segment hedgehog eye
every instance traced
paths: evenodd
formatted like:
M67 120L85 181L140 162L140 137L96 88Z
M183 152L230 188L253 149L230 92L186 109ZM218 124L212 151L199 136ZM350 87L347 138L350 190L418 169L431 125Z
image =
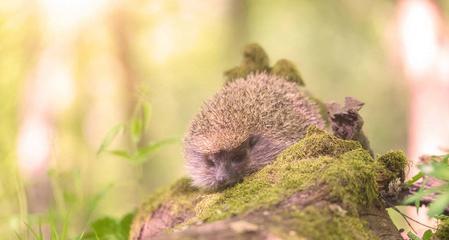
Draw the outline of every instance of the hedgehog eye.
M231 158L231 163L236 164L238 164L244 161L247 157L248 151L250 149L246 149L246 148L244 149L240 149L236 151L230 156Z
M254 147L260 139L260 137L256 135L251 135L248 139L248 143L250 148Z
M206 160L205 158L207 166L212 167L216 166L215 165L215 162L213 160L210 156L206 157Z
M232 158L231 162L232 160L232 163L237 164L243 162L245 158L244 156L240 155L241 156L237 156L233 158Z

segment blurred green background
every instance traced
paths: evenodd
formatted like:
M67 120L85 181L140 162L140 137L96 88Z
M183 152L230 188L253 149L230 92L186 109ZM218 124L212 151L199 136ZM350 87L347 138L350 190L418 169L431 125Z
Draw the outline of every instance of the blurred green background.
M91 1L59 1L55 0L15 1L0 2L0 235L6 239L15 236L15 232L28 236L26 222L31 226L52 224L61 230L67 224L69 236L76 236L86 230L87 223L99 217L107 215L119 217L133 210L155 189L171 182L184 174L181 140L188 123L204 101L220 88L223 82L223 71L239 64L242 49L246 43L256 42L263 46L269 55L272 63L281 58L287 58L296 63L310 91L321 100L342 102L345 96L352 96L367 103L361 113L365 120L365 130L376 153L382 153L390 149L406 149L408 88L394 59L388 36L395 13L396 1L343 0L339 1L310 1L226 0L200 1L187 0ZM121 158L107 152L96 155L109 130L121 123L130 123L138 115L142 105L147 106L148 124L140 141L133 142L127 130L115 137L109 148L133 151L149 143L169 139L177 139L146 155L144 160L138 162ZM44 131L43 138L36 137L37 132Z

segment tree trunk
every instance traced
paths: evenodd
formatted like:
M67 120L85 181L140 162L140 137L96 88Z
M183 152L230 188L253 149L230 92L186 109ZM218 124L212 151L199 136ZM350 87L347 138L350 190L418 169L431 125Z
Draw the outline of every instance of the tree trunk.
M362 148L358 142L341 140L315 128L310 128L306 137L283 152L272 164L245 178L243 182L220 192L206 192L191 186L191 181L186 178L180 180L169 188L153 195L139 210L133 222L130 239L291 239L402 239L398 231L388 216L381 198L381 192L387 191L392 182L403 179L403 171L406 164L404 154L400 152L390 152L374 160L367 151Z

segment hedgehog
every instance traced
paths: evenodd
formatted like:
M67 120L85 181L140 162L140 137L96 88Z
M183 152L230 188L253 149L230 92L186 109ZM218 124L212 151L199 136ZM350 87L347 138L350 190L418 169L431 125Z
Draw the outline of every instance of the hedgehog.
M273 161L280 152L304 137L309 126L314 125L321 129L325 127L325 121L321 115L318 104L297 84L280 76L264 72L258 72L232 81L227 84L209 100L205 102L200 111L191 122L184 139L184 152L186 163L186 167L194 185L201 188L212 190L222 189L233 185L239 182L246 176L260 169Z

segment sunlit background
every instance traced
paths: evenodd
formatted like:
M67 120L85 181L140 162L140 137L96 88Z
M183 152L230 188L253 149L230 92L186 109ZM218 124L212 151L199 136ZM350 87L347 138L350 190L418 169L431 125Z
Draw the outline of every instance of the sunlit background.
M127 1L87 0L2 0L0 7L0 238L10 239L27 232L28 226L55 224L62 228L67 224L69 236L77 236L85 231L88 223L101 216L121 216L133 210L156 188L168 184L184 174L181 140L189 121L205 100L223 84L222 72L239 63L241 51L245 44L255 42L261 44L269 54L272 63L281 58L287 58L296 63L311 93L325 101L343 101L345 96L352 96L366 103L362 113L365 120L365 130L375 152L382 153L392 149L404 149L413 161L423 154L436 154L448 150L449 142L449 2L417 0L401 1L381 0L303 1L234 0L145 0ZM146 110L148 125L140 141L133 141L126 127L113 138L108 138L120 124L130 124L141 108ZM100 146L109 140L108 150L124 149L131 151L162 141L161 147L137 161L104 151L97 155Z

